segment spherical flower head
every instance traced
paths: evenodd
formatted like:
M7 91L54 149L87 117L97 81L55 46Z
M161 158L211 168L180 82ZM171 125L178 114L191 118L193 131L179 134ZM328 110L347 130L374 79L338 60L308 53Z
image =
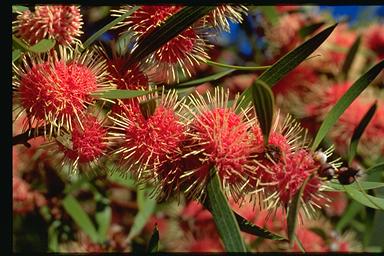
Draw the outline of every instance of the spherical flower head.
M32 125L49 124L58 129L65 125L70 131L72 121L76 119L80 121L79 116L94 100L90 95L102 89L110 87L109 82L105 80L105 69L104 62L92 53L92 51L87 51L82 55L77 55L68 48L61 48L58 55L56 51L45 56L39 56L27 55L23 62L25 66L19 67L13 66L15 72L14 85L16 89L16 98L21 107L26 113Z
M97 120L95 116L87 115L82 120L82 128L79 124L75 124L70 134L71 136L71 146L67 145L62 141L57 141L60 151L64 152L64 157L73 162L77 164L85 164L94 161L104 155L107 148L107 142L106 138L107 134L107 129L103 127L101 122Z
M253 177L253 171L248 165L253 151L248 129L253 120L246 120L248 109L237 115L236 110L237 99L235 99L232 107L227 107L228 99L228 90L220 89L216 88L213 96L208 92L208 102L200 95L190 97L191 106L185 106L190 115L191 119L187 121L189 124L187 151L185 154L185 160L189 165L185 170L190 180L194 181L190 186L196 186L194 190L198 190L203 191L208 178L210 169L214 167L217 171L219 177L225 190L237 200L241 197L243 188Z
M152 80L170 83L179 82L179 70L186 77L191 77L194 73L197 65L209 58L206 51L209 46L203 36L199 35L197 28L191 26L169 41L153 53L149 57L146 61L149 70L152 69L149 73ZM130 30L134 32L137 42L151 33L155 28L164 23L166 19L173 15L181 9L181 6L143 6L137 11L136 11L118 26L123 26L128 25ZM125 6L120 10L116 11L119 15L125 13L131 9L131 6ZM134 45L133 49L137 48Z
M384 57L384 25L382 24L374 24L369 27L366 31L364 36L367 47L376 53L379 59L383 59Z
M43 6L35 6L35 13L28 10L24 11L17 16L17 20L15 23L14 30L16 30L16 35L22 38L30 44L35 44L43 39L51 38L56 40L58 44L65 45L69 45L76 41L80 41L75 37L79 37L82 33L81 29L82 25L82 16L80 12L80 8L76 6L56 5L47 5Z
M213 10L201 21L206 22L207 22L209 26L219 31L224 31L229 32L230 30L230 23L228 22L236 23L240 23L243 21L243 17L247 12L248 8L242 5L219 5Z
M149 96L149 99L141 99L139 103L151 101L154 101L156 106L152 113L148 114L144 111L132 111L132 107L124 106L125 111L121 114L116 114L111 116L114 126L112 126L120 132L110 132L111 137L115 139L119 147L113 152L121 159L120 163L124 169L135 175L139 182L151 181L161 192L162 187L169 183L176 186L172 189L178 189L177 180L180 172L177 164L173 165L169 163L176 162L181 156L181 147L185 136L184 132L185 128L183 124L179 121L177 95L175 91L171 91L166 94L164 92L160 97L154 96Z

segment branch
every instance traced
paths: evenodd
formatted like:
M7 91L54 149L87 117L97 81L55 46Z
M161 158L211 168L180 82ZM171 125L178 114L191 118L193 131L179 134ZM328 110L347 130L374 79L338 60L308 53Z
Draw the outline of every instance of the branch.
M28 148L32 147L30 146L32 145L28 143L28 139L29 140L36 137L42 136L44 135L46 130L50 128L50 125L44 125L46 126L41 126L36 128L32 128L21 134L17 135L12 138L12 143L13 147L15 145L22 144Z

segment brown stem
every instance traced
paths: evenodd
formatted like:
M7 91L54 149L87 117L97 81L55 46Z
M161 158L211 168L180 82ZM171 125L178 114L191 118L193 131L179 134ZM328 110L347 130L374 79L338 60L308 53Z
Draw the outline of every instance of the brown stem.
M31 146L28 142L28 140L29 140L36 137L43 136L45 131L50 128L50 125L44 125L46 126L35 127L37 128L32 128L21 134L17 135L12 138L12 143L13 147L15 145L22 144L26 146L28 148L32 147Z

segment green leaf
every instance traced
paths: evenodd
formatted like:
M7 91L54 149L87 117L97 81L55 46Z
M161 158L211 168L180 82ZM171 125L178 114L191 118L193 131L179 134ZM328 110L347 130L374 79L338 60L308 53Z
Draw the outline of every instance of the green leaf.
M97 211L95 215L96 222L98 226L98 229L97 229L100 239L103 241L107 240L107 235L108 229L110 225L111 221L112 213L111 207L109 205L105 205L103 209L101 211Z
M344 213L342 215L340 219L337 223L335 228L338 233L341 233L344 228L345 227L349 224L351 220L353 220L358 213L364 208L363 206L355 201L352 201L348 206Z
M241 70L258 71L265 70L271 67L272 66L242 66L230 65L222 63L214 62L215 61L206 60L205 63L209 65L214 66L226 68L228 68L236 70Z
M178 12L167 19L159 26L146 36L141 38L138 42L138 46L133 51L130 55L127 56L128 60L125 67L128 67L132 64L138 62L142 60L150 54L155 51L161 47L169 41L189 27L198 20L207 14L215 8L215 6L186 6Z
M99 236L91 220L84 210L83 209L80 204L76 199L76 198L71 195L68 195L63 199L62 204L65 210L82 230L85 234L86 234L91 238L93 242L99 242Z
M61 224L62 223L58 220L56 220L52 222L48 229L48 246L49 252L58 252L59 248L59 233L58 228Z
M379 163L372 167L366 170L366 173L370 174L382 171L384 171L384 162L380 162L382 163Z
M325 29L311 38L306 41L302 44L288 53L280 59L277 62L264 72L262 73L258 79L263 81L271 87L275 84L285 75L292 70L308 57L312 53L325 41L335 28L337 24L336 24ZM241 94L241 98L244 97L242 101L241 106L243 109L252 99L252 88L248 88Z
M14 13L19 12L23 12L29 9L28 7L19 5L13 5L12 8L12 12Z
M372 233L374 226L373 227L374 222L375 213L376 211L374 209L367 207L366 206L365 211L366 215L364 219L365 231L364 229L363 239L362 243L364 248L368 246L372 236Z
M350 185L342 185L338 183L331 182L327 183L325 189L324 187L324 191L345 191L345 187L347 187L353 189L358 189L361 187L362 189L366 190L379 188L384 187L384 183L380 182L361 181L360 184L360 186L356 183L348 184Z
M151 253L158 252L159 233L157 226L155 226L151 237L148 246L147 253Z
M266 229L260 227L248 221L240 215L235 212L234 213L235 217L241 231L250 234L264 238L272 240L281 241L286 241L287 239Z
M43 39L34 45L30 47L29 46L29 51L36 53L43 53L48 51L54 47L56 43L57 42L53 39Z
M231 69L233 70L227 70L210 75L206 77L201 78L181 83L178 84L174 86L176 90L177 89L186 88L192 86L198 85L209 82L217 80L231 73L236 70Z
M113 172L112 174L108 176L108 179L114 182L119 183L119 184L127 187L128 188L132 189L136 189L136 187L135 180L133 179L128 175L124 177L122 177L122 175L116 172Z
M214 169L211 169L211 177L207 185L207 192L209 208L210 209L215 223L218 231L223 242L225 248L227 252L246 252L246 248L243 240L240 234L239 226L235 218L234 214L227 201L221 189L219 178Z
M384 210L384 199L382 198L375 197L370 195L368 195L357 190L344 186L345 188L345 190L351 198L364 205L372 208L377 209Z
M370 69L354 83L342 97L338 101L328 113L321 125L317 133L311 148L313 152L315 151L323 139L339 118L349 106L360 94L375 78L384 68L384 59Z
M110 90L102 92L93 93L92 96L97 98L116 99L126 99L133 98L145 95L152 93L152 91L138 90L130 90L112 89L114 90Z
M318 29L326 23L324 22L315 22L317 23L310 24L302 27L299 31L299 33L300 37L304 39L306 37L310 35L316 31Z
M269 140L269 136L272 125L274 105L274 101L273 92L267 84L261 80L256 80L252 86L252 96L253 102L258 120L263 134L264 140L264 144L267 145Z
M263 15L264 16L265 16L268 21L270 21L272 26L276 25L278 23L279 19L279 14L277 11L275 6L258 6L257 9L259 9Z
M377 100L369 109L363 117L356 128L355 128L350 142L348 154L348 161L349 165L351 164L356 154L357 150L357 146L360 139L365 129L368 125L374 115L377 108Z
M287 220L288 234L288 238L290 242L291 247L292 246L295 239L295 232L297 223L297 219L301 205L300 203L305 187L310 179L313 177L313 174L309 175L304 181L302 185L294 197L291 201L288 207Z
M21 51L20 49L16 49L12 51L12 62L14 62L20 57L22 52Z
M23 51L29 51L30 46L22 40L18 38L14 35L12 35L12 37L13 47L19 49Z
M139 210L134 219L133 224L129 232L127 239L129 241L134 237L139 234L144 227L147 222L154 211L156 206L156 200L153 199L148 197L146 189L138 189L137 192L137 198L138 206Z
M127 18L128 17L134 12L140 8L140 6L136 6L126 13L115 19L111 22L106 25L91 36L83 43L83 50L87 48L98 38L104 33L109 30L120 22Z
M356 56L358 50L361 43L361 36L359 35L349 50L344 61L342 68L342 73L344 77L345 80L347 80L349 71L351 67Z

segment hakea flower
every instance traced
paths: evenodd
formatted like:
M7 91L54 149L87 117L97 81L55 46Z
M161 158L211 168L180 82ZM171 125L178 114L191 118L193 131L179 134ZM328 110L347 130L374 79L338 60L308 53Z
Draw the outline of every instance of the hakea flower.
M81 42L75 37L79 37L82 33L81 28L83 24L79 6L53 5L45 5L43 6L36 6L34 12L27 10L19 13L17 17L17 21L14 22L13 29L16 33L16 35L33 45L43 39L55 39L59 45L69 45L75 42Z
M304 212L309 216L315 212L314 206L321 209L320 201L323 197L320 191L322 180L317 174L317 170L322 166L315 156L308 148L308 141L306 141L306 133L301 126L288 115L282 123L279 112L272 128L267 146L263 147L263 137L259 126L254 126L252 130L254 137L254 146L259 153L255 161L258 166L255 175L259 178L258 183L252 185L257 189L253 196L255 200L254 202L259 204L260 208L275 209L280 205L286 210L294 196L296 195L306 179L312 175L304 189L302 199ZM328 158L334 148L331 148L324 152ZM335 168L339 167L338 162L334 161L329 163ZM262 189L262 194L258 191Z
M155 95L145 96L140 98L140 107L136 105L122 105L124 111L120 114L115 112L110 118L113 123L112 129L116 130L109 133L112 139L116 140L118 147L113 153L120 159L120 164L124 172L129 172L138 178L139 182L143 180L153 182L156 186L158 191L162 193L162 187L170 187L166 184L171 184L174 190L178 189L178 178L181 172L180 167L176 163L181 158L182 144L185 137L185 127L179 120L179 106L182 101L177 101L177 96L176 91L172 90L159 96ZM152 105L149 103L154 103L155 107L147 107L144 111L143 104ZM171 193L166 193L166 197L171 195Z
M186 77L191 77L195 71L195 67L209 58L206 51L211 46L207 44L205 36L199 33L199 27L191 26L174 38L169 41L149 56L145 61L153 72L149 73L152 79L158 81L165 81L168 83L179 82L179 70ZM180 10L183 6L177 6L169 5L165 6L147 5L141 7L116 27L127 26L134 34L136 45L131 49L133 50L137 47L137 43L143 38L150 34L155 28L165 22L165 20ZM124 6L119 10L114 11L117 15L121 15L131 10L132 6Z
M206 95L207 101L202 95L192 96L189 97L189 104L183 104L186 110L185 121L189 127L188 136L185 143L183 157L185 161L183 178L185 179L186 189L187 195L198 198L205 194L205 187L210 176L210 169L215 168L225 191L237 200L242 196L242 192L246 186L250 179L255 179L250 159L254 150L251 143L251 138L248 130L254 122L256 118L247 118L252 108L238 109L239 97L238 93L230 107L228 106L229 100L229 91L222 88L216 88L213 95L208 91Z
M243 20L243 15L247 14L248 9L246 6L240 5L219 5L206 16L202 19L203 22L207 22L208 24L207 25L219 31L225 31L229 32L230 30L230 25L229 21L233 23L241 23Z
M366 29L364 39L365 39L365 43L369 49L370 49L376 53L379 59L383 59L384 57L384 24L375 24L373 25L372 25Z
M87 50L81 54L68 48L60 47L58 52L54 51L50 53L42 55L25 54L21 67L13 64L13 68L15 75L13 81L13 85L15 89L15 98L17 101L16 110L19 109L19 114L26 112L29 121L24 126L24 130L33 126L46 125L50 124L49 136L64 126L71 131L72 123L76 118L81 125L80 117L81 113L86 109L88 105L95 101L90 94L111 88L110 82L106 78L106 70L105 61L100 58L93 50Z
M107 129L104 125L106 117L101 120L98 119L98 115L96 116L86 113L81 118L81 124L77 121L73 123L72 130L68 131L62 129L59 134L55 137L54 141L46 144L44 147L52 147L55 152L59 154L61 166L69 166L69 171L76 171L87 172L92 170L98 165L99 161L106 153L109 144L107 134Z

